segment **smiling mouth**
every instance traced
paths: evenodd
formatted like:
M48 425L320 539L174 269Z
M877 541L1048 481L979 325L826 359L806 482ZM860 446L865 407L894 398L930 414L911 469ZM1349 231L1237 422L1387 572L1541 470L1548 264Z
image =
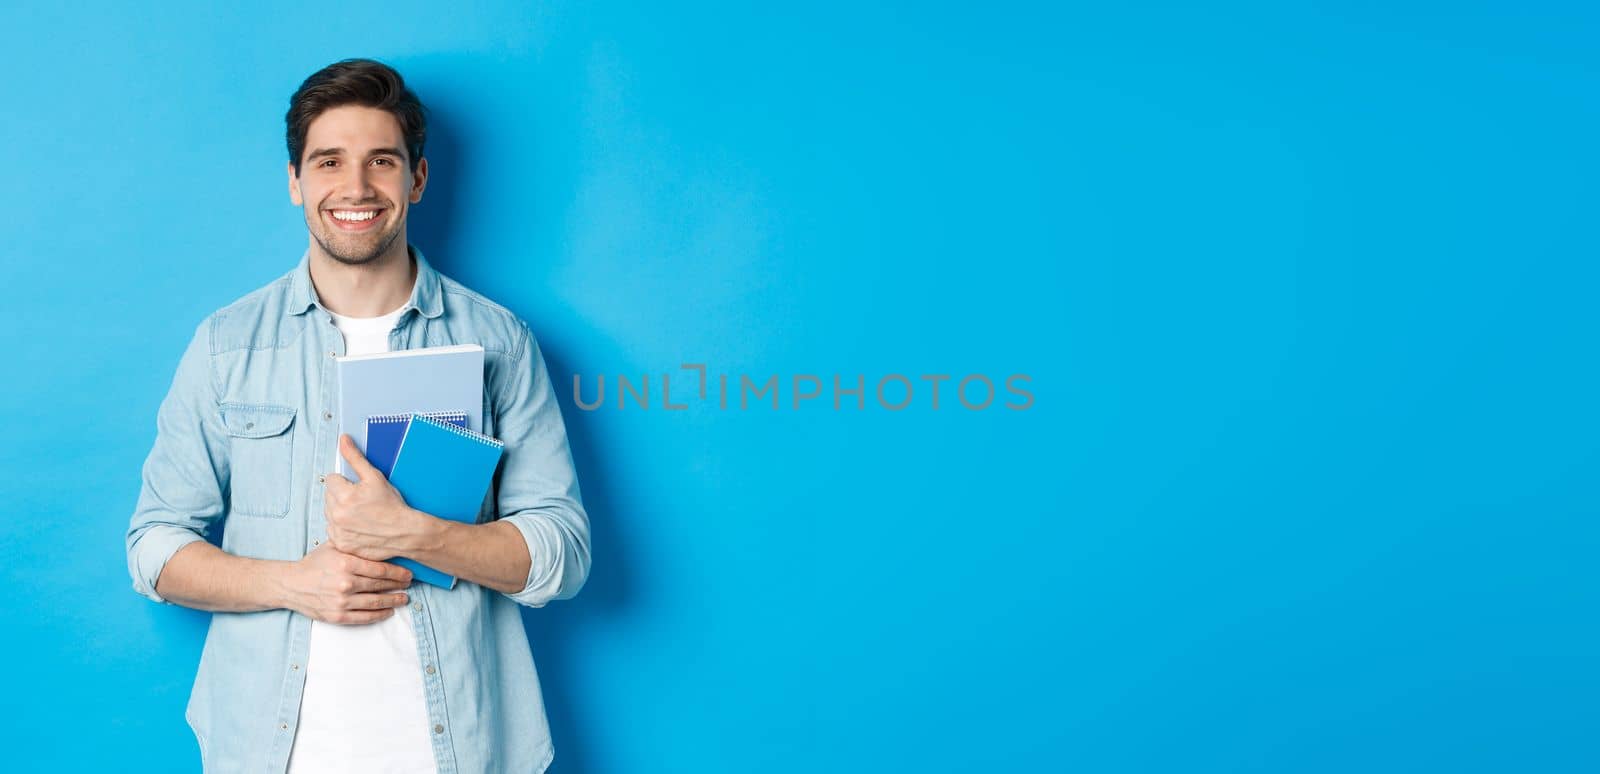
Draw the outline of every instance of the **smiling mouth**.
M373 228L380 220L386 210L384 208L370 209L363 208L349 209L334 208L325 211L329 220L339 229L345 231L364 231Z

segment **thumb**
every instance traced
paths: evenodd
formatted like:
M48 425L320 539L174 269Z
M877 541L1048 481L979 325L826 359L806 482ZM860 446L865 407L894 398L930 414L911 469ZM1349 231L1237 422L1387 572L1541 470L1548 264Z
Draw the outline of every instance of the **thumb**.
M357 447L352 438L347 434L341 434L339 441L341 455L351 467L359 476L363 483L375 478L382 479L382 475L367 459Z

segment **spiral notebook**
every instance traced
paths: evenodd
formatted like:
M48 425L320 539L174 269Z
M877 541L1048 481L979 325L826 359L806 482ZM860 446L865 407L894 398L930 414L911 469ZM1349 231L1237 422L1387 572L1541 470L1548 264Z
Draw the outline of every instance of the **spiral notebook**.
M476 523L504 449L501 441L442 419L423 414L413 414L407 422L389 479L411 507L433 516L470 524ZM448 589L454 588L455 577L405 557L395 557L389 561L412 570L415 579Z
M400 446L412 414L407 412L372 416L367 419L366 443L364 447L367 460L387 478L391 475L393 466L398 454ZM467 429L467 413L462 411L441 411L437 412L416 412L426 416Z

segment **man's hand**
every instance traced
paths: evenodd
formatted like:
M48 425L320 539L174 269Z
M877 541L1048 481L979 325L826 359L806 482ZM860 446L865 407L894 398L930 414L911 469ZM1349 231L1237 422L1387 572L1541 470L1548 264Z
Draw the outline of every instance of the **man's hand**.
M405 548L415 542L427 525L429 517L407 506L399 493L376 468L371 465L347 434L340 434L339 451L361 480L354 484L339 474L328 474L324 477L325 515L327 526L327 541L340 551L365 559L381 561L403 554Z
M411 584L412 574L405 568L383 562L367 560L341 552L325 542L291 565L282 580L290 609L319 621L338 624L368 624L393 616L395 607L406 605L410 596L402 591Z

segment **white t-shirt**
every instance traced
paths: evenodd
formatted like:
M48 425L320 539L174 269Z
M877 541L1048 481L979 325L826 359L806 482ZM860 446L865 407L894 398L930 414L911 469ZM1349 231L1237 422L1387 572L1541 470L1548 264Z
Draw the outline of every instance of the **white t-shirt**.
M347 625L312 621L299 721L289 760L288 774L349 774L363 772L436 774L421 663L408 604L384 620L369 624ZM405 306L379 318L359 318L331 315L346 341L346 354L369 354L389 351L388 336Z

